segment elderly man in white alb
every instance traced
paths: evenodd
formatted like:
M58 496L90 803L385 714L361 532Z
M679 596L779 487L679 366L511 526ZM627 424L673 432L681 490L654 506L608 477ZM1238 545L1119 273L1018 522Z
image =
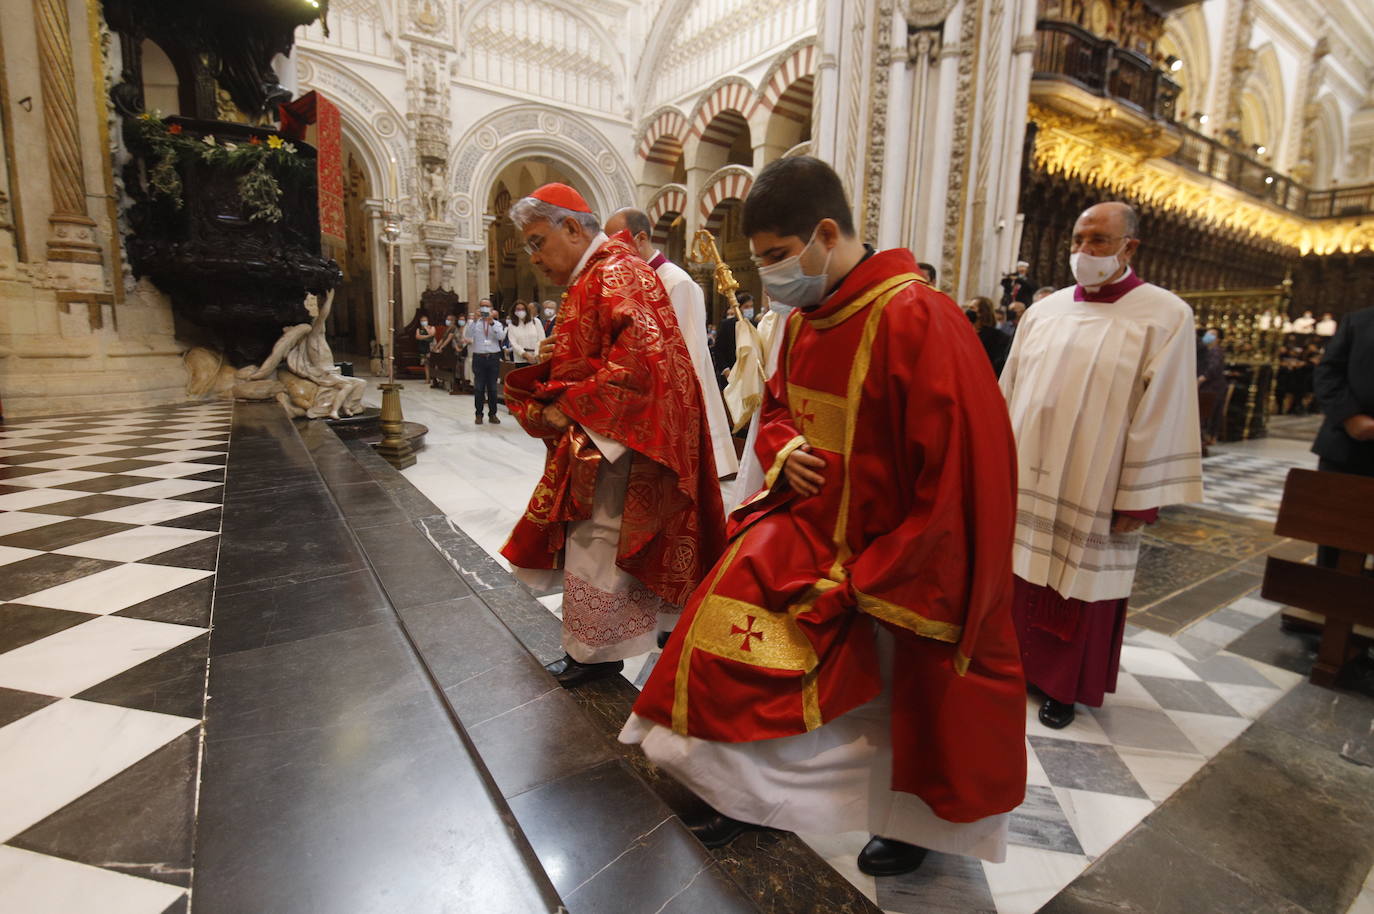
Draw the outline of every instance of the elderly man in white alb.
M684 269L668 260L665 255L654 247L651 237L651 224L646 213L634 208L623 208L613 214L605 225L605 231L609 236L626 229L630 232L641 257L654 269L668 293L699 382L711 436L716 469L721 478L737 472L739 464L731 435L729 420L716 382L706 334L706 316L704 296L701 288Z
M1013 568L1016 577L1014 611L1027 681L1047 696L1038 716L1047 727L1062 728L1074 721L1074 702L1100 707L1105 693L1115 691L1126 616L1139 551L1141 526L1155 521L1162 506L1202 500L1194 321L1190 306L1174 294L1142 280L1129 265L1140 243L1137 213L1124 203L1110 202L1089 207L1074 224L1070 262L1077 284L1051 294L1026 311L1000 381L1017 441L1019 489Z

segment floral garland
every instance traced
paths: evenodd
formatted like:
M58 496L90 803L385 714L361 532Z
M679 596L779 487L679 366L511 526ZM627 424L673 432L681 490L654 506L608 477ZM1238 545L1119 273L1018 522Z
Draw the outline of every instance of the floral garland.
M148 185L152 195L166 198L179 210L184 205L182 180L177 165L198 158L205 163L231 169L248 168L238 180L238 191L251 221L279 222L284 215L279 205L282 190L274 170L306 170L308 162L298 155L295 145L275 134L262 138L254 134L244 143L218 141L212 134L197 138L183 133L182 125L176 123L168 124L155 113L144 113L133 122L139 137L149 149Z

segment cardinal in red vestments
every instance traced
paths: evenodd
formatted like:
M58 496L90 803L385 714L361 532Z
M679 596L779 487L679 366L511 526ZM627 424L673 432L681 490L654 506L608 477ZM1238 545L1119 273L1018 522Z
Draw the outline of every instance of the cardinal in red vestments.
M1004 858L1008 812L1023 802L1025 783L1025 691L1010 610L1016 457L1007 413L989 364L966 317L948 297L932 288L905 249L876 253L856 238L842 186L829 165L805 156L778 160L761 173L744 204L743 219L769 298L795 305L761 410L756 452L766 471L764 486L731 514L726 553L697 588L620 735L694 789L716 812L690 824L707 844L726 844L749 823L813 832L867 830L875 836L858 860L863 871L883 876L915 869L928 848L998 860Z
M513 205L510 216L523 233L534 265L568 290L542 362L510 373L504 385L508 404L522 426L549 446L545 472L502 552L523 580L538 587L563 585L564 657L547 668L566 687L620 673L624 659L654 649L659 631L671 628L691 592L723 550L723 508L699 385L670 300L655 272L641 259L627 232L608 239L582 196L566 185L551 183Z

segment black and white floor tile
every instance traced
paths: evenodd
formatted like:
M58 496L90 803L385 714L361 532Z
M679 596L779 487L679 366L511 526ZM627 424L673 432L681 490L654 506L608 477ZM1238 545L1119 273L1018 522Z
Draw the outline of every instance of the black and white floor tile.
M151 914L182 909L189 888L195 776L204 701L205 664L231 412L228 404L191 405L5 423L0 429L0 912L103 911L112 914Z
M1271 522L1276 518L1287 474L1293 468L1314 468L1315 457L1306 460L1273 458L1234 453L1220 453L1204 459L1204 506Z

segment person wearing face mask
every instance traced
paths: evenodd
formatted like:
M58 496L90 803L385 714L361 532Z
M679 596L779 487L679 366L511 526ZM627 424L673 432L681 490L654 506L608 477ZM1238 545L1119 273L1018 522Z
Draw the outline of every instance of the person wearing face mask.
M1202 425L1203 456L1207 456L1206 449L1217 441L1222 431L1227 383L1225 368L1226 355L1221 340L1220 328L1210 327L1202 334L1198 363L1199 412Z
M546 337L542 323L531 315L529 309L524 301L516 303L508 330L508 337L515 362L521 364L534 364L538 362L539 343Z
M1138 277L1130 263L1140 243L1138 216L1128 204L1108 201L1085 209L1073 226L1070 265L1078 284L1053 293L1030 308L1022 319L1001 378L1019 448L1019 490L1014 563L1016 594L1014 608L1027 680L1046 696L1038 717L1049 728L1063 728L1074 720L1074 702L1100 707L1105 693L1115 691L1126 616L1140 545L1140 529L1169 504L1202 501L1195 330L1191 307L1177 296Z
M449 359L452 359L452 385L449 390L451 395L457 395L466 386L465 365L465 358L466 349L462 337L466 321L458 318L451 313L446 316L443 328L431 352L431 359L439 374L444 375L449 369Z
M545 334L546 338L552 334L556 321L557 307L555 302L551 300L545 300L542 304L542 310L541 321Z
M868 831L875 836L858 859L863 872L888 876L918 868L928 849L1003 860L1010 812L1023 802L1026 776L1024 687L1010 612L1015 450L1004 403L979 340L957 304L931 286L908 250L875 251L859 240L839 176L819 158L796 156L775 161L760 172L743 204L742 221L768 298L793 307L759 414L755 453L765 470L760 488L732 513L729 549L694 594L620 735L717 810L688 824L710 847L726 844L752 824L813 832Z
M436 330L430 326L428 317L421 316L415 335L417 341L419 356L427 384L433 387L433 383L430 361L430 354L436 335Z
M483 410L485 405L491 423L499 425L497 389L499 380L502 345L507 333L505 326L497 319L490 301L484 298L480 303L477 320L469 323L464 329L464 340L472 356L476 424L483 425Z

